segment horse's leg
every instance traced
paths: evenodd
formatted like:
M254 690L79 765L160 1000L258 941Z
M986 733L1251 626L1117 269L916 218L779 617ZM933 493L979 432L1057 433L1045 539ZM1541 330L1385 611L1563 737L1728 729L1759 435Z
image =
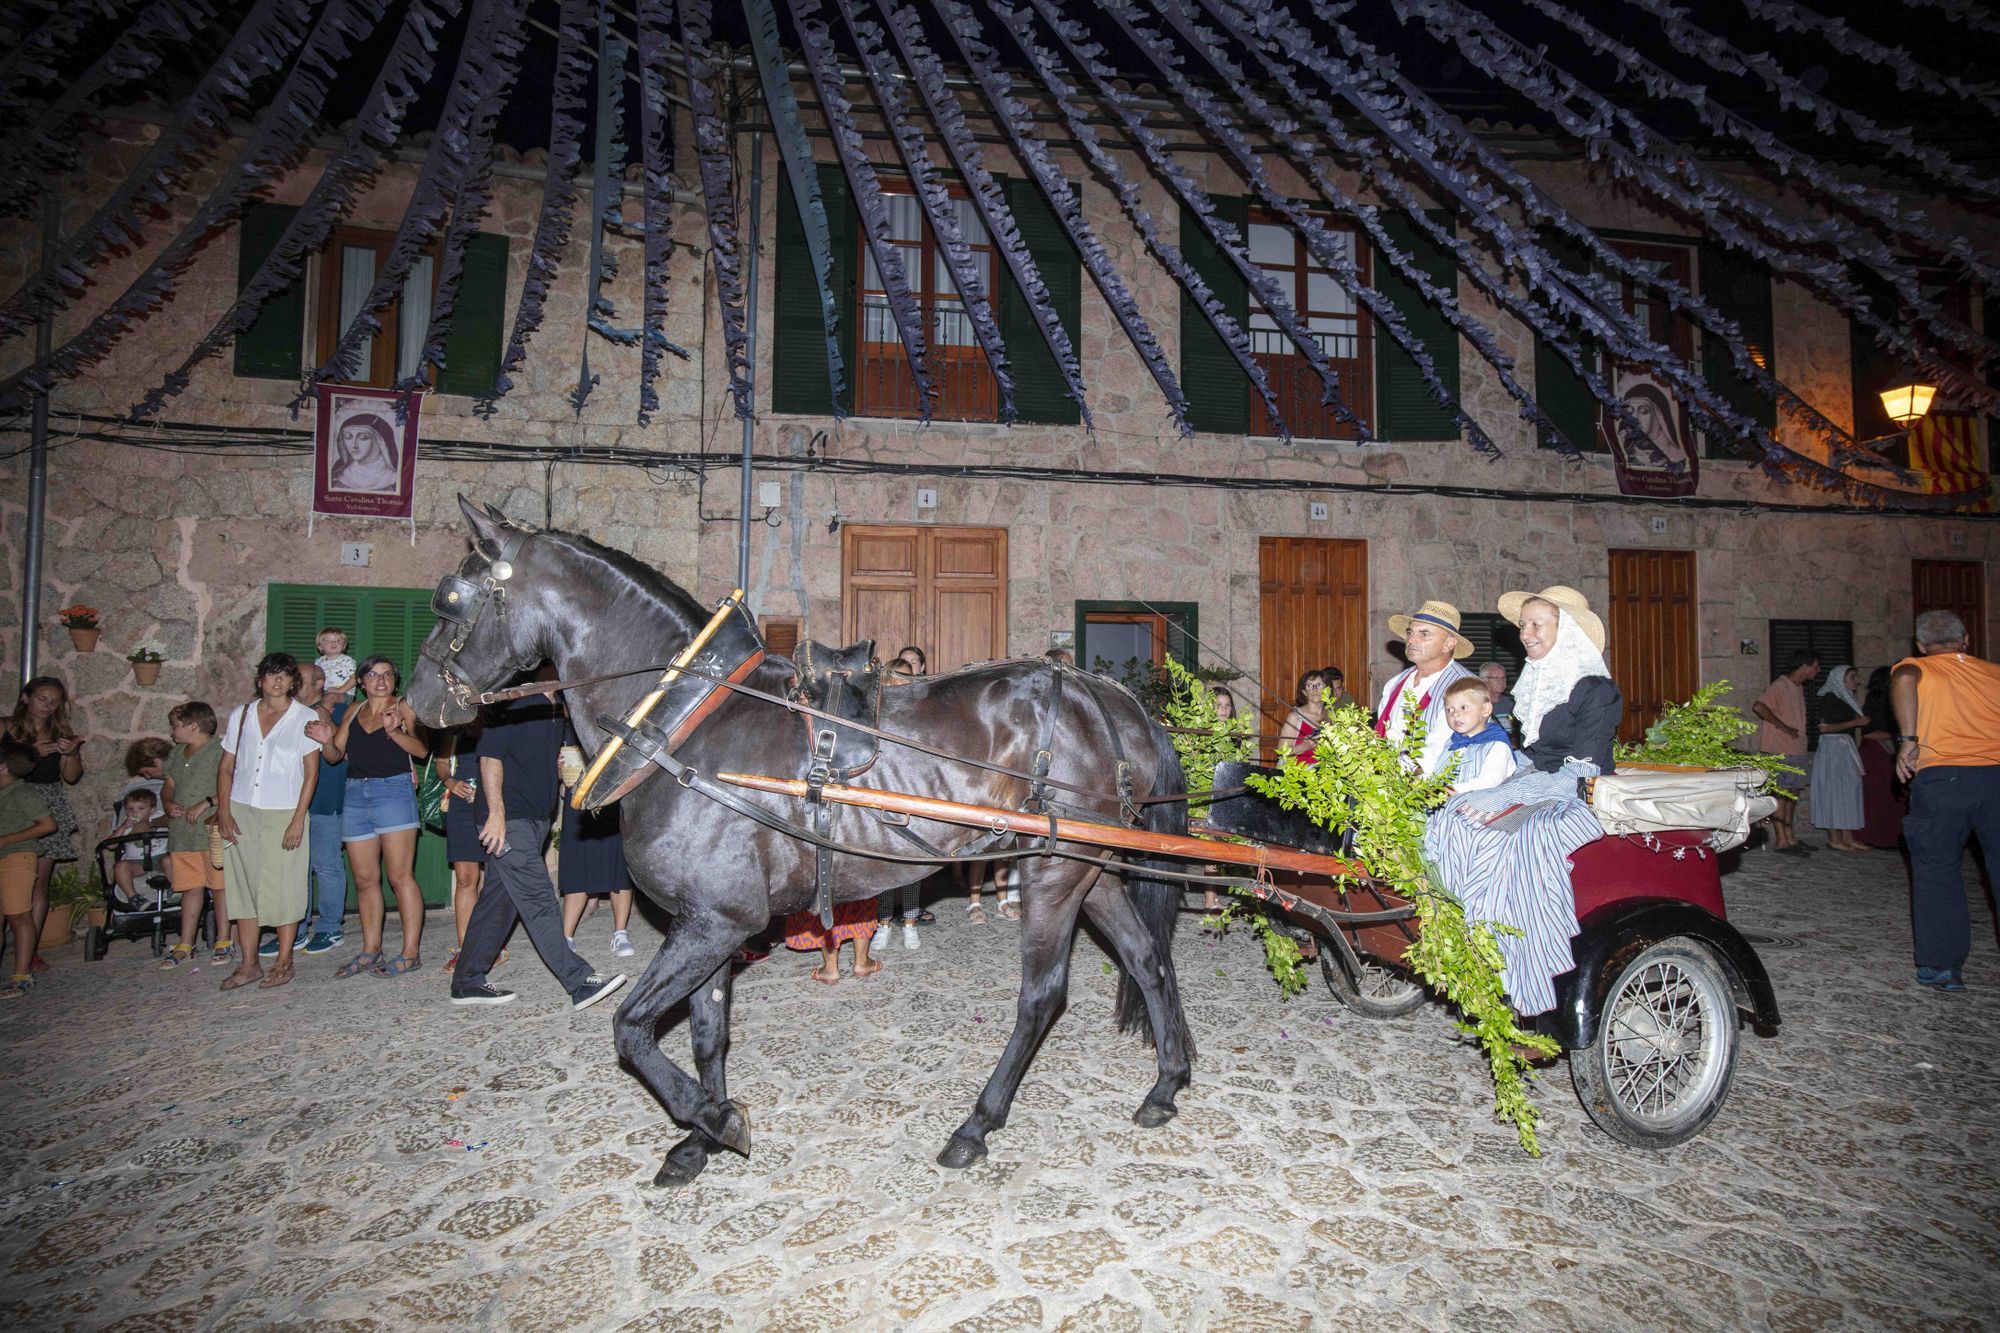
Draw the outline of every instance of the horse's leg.
M1022 976L1016 1023L1002 1056L965 1122L954 1132L937 1159L940 1165L955 1169L967 1167L986 1155L985 1134L1003 1127L1025 1071L1056 1013L1066 1000L1071 950L1079 909L1100 871L1093 867L1062 883L1037 883L1025 875L1020 898L1024 915L1022 930Z
M666 1012L721 970L747 934L725 921L712 919L695 926L684 916L676 925L619 1010L614 1021L615 1048L677 1121L694 1127L717 1144L747 1156L750 1145L749 1125L735 1104L712 1094L665 1055L659 1046L657 1027ZM720 1000L714 998L715 986L709 985L703 996L690 1004L693 1024L726 1025L726 985ZM704 1044L712 1046L719 1065L724 1037L710 1030L706 1044L697 1036L697 1059ZM716 1011L703 1016L704 1005Z
M689 996L690 1026L693 1051L703 1090L718 1104L726 1101L726 1059L728 1043L728 1016L733 997L732 962L726 961ZM674 1189L691 1182L705 1167L713 1142L704 1130L695 1128L668 1152L653 1184Z
M1104 880L1087 897L1082 907L1112 944L1120 960L1141 991L1156 1044L1159 1078L1134 1115L1135 1124L1148 1128L1161 1126L1178 1114L1174 1095L1189 1083L1191 1065L1185 1017L1170 956L1162 958L1151 933L1139 917L1121 881Z

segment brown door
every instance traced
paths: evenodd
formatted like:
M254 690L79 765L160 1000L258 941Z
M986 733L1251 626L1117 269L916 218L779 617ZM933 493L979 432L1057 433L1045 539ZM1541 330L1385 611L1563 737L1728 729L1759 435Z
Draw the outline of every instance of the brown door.
M1981 561L1912 560L1913 601L1916 614L1931 610L1950 610L1966 624L1971 655L1986 657L1985 642L1986 615L1985 604L1985 568Z
M1610 671L1623 692L1625 707L1618 738L1627 742L1638 742L1666 704L1685 701L1699 686L1699 651L1695 556L1693 552L1613 549L1609 553L1610 595L1607 622Z
M1369 659L1367 543L1362 540L1264 537L1260 538L1260 674L1270 694L1258 699L1255 687L1245 683L1238 691L1242 703L1256 702L1262 717L1261 731L1274 734L1284 721L1299 677L1308 670L1331 665L1342 669L1349 693L1364 701L1371 688L1366 672Z
M1007 534L1006 529L851 525L843 529L842 601L844 640L875 639L878 655L886 659L908 644L922 649L933 674L1006 655Z

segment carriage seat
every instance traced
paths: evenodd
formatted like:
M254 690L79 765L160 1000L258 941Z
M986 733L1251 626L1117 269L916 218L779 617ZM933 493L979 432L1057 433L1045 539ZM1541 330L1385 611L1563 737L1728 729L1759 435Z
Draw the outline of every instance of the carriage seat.
M793 659L797 669L787 692L789 698L843 719L872 727L878 724L884 671L881 663L875 659L873 640L864 640L839 650L811 640L803 644ZM824 732L832 731L829 776L836 780L847 780L867 770L877 758L879 744L877 736L823 718L799 714L805 728L808 763Z

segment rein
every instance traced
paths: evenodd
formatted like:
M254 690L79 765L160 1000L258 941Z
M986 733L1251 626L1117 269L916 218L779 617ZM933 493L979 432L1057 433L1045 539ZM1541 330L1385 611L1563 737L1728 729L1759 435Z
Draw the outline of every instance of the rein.
M1006 776L1114 804L1126 801L1133 805L1169 804L1204 799L1204 794L1184 793L1130 798L1061 781L997 763L951 752L911 737L890 732L685 665L680 673L805 716L824 720L930 756L983 769ZM662 663L554 682L534 682L478 694L474 700L483 706L534 695L553 696L556 692L663 670L672 663ZM1244 793L1245 787L1205 794L1205 800L1219 800Z

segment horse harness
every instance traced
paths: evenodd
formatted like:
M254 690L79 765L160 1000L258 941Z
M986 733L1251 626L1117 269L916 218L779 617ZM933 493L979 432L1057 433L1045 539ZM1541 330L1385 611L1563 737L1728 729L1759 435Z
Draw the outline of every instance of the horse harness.
M814 843L814 905L824 928L832 930L834 899L831 832L832 807L823 796L827 782L852 778L872 767L879 753L879 736L872 728L879 719L883 667L874 657L873 640L863 640L843 649L833 649L812 640L804 644L795 660L796 670L787 690L787 699L813 707L816 715L800 714L807 731L809 755L806 778ZM860 722L871 730L858 730L842 722Z
M452 638L443 653L435 650L427 637L419 653L439 670L441 683L456 705L469 710L485 700L453 671L453 663L490 605L504 626L507 616L506 582L512 578L520 549L532 532L528 530L513 530L482 578L475 582L454 572L442 577L433 593L432 610L439 618L452 626Z

